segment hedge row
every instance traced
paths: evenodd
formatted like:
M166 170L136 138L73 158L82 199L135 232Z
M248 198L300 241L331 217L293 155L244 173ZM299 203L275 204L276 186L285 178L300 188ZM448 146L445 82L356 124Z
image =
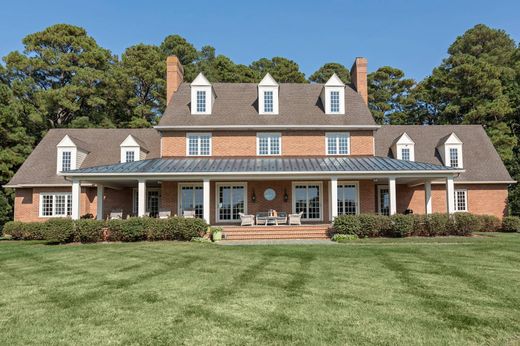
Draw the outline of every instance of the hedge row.
M385 216L372 214L346 215L337 217L333 223L332 234L352 234L361 238L368 237L378 237L382 236L391 237L424 236L438 236L457 235L462 236L469 235L474 232L494 232L498 231L511 232L520 232L520 217L506 217L501 221L497 217L489 215L475 215L468 213L458 213L450 215L443 213L436 213L428 215L414 215L416 214L404 215L398 214L391 216Z
M127 242L147 240L190 240L195 237L201 237L206 233L208 226L202 219L190 219L179 217L174 217L166 219L144 218L131 218L123 220L115 220L103 221L83 219L78 221L65 218L51 219L45 222L26 222L12 221L4 224L4 234L9 235L14 239L21 240L45 240L58 243L80 242L84 243L104 241L122 241Z

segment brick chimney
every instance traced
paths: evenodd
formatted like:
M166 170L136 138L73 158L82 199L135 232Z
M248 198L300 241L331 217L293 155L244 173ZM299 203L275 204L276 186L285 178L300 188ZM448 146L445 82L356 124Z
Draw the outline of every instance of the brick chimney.
M366 58L361 57L357 57L350 71L351 75L351 80L356 90L362 97L365 103L368 104L368 98L367 75L367 66L368 62Z
M179 60L176 56L169 56L166 61L167 67L167 73L166 80L167 84L166 91L166 98L167 104L169 104L173 95L177 90L183 80L183 67Z

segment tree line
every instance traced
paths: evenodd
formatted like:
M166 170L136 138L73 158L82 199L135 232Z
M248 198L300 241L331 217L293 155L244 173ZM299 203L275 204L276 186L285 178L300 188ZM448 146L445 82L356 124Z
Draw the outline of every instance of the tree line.
M199 49L179 35L169 35L158 45L137 44L126 49L119 57L99 45L83 28L66 24L57 24L23 38L24 50L8 53L0 64L0 185L7 183L45 133L52 128L120 127L125 128L151 127L157 123L165 107L165 60L168 55L177 55L184 67L184 79L190 83L200 71L212 82L259 82L268 71L278 82L307 83L325 83L334 72L346 83L351 82L348 68L337 62L326 63L307 78L295 61L282 57L262 58L247 65L237 64L224 55L217 55L214 47L207 45ZM519 140L520 132L520 47L505 31L479 24L457 37L448 49L446 58L424 80L416 81L406 77L404 72L392 66L383 66L368 75L369 107L378 124L479 124L484 127L515 180L520 180ZM0 189L0 226L12 217L13 190ZM520 189L513 186L510 190L510 208L512 214L520 214Z

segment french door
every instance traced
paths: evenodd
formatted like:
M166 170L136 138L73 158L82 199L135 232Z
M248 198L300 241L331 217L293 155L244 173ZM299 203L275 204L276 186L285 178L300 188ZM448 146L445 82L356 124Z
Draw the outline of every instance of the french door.
M302 219L307 220L313 220L317 221L322 220L322 206L321 202L322 198L322 183L295 183L293 186L293 209L296 214L302 212Z
M240 220L239 213L244 213L246 209L246 185L242 183L222 183L216 185L218 197L217 200L217 221L236 221Z
M358 199L358 185L354 182L350 183L344 182L346 183L338 183L337 188L337 209L338 215L354 215L358 213Z
M378 185L378 210L379 214L384 215L389 215L390 213L390 200L389 189L388 185Z
M203 217L203 189L202 185L196 185L180 184L179 195L179 215L183 215L183 211L188 210L195 210L195 216L201 218Z

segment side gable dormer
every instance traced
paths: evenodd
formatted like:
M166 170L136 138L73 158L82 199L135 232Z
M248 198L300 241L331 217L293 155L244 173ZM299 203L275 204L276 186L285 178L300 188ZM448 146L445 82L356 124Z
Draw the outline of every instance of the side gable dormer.
M279 85L269 73L267 73L262 80L258 85L258 96L259 114L279 114Z
M76 169L81 167L81 165L86 157L88 153L85 145L80 141L67 135L65 135L61 141L57 145L57 172L67 171Z
M338 76L334 73L323 87L320 97L325 109L325 113L335 115L333 114L345 115L345 85Z
M463 153L462 149L463 143L457 135L453 131L451 134L442 138L439 142L437 149L442 159L444 165L450 167L463 168Z
M392 146L392 151L395 158L401 160L415 161L415 143L408 134L405 132L395 140Z
M215 94L211 84L203 74L204 73L199 73L195 80L190 84L191 88L191 114L199 114L208 115L212 113L212 108L215 98Z
M145 159L148 151L138 139L131 135L128 135L124 141L120 145L120 162L123 163L137 161Z

